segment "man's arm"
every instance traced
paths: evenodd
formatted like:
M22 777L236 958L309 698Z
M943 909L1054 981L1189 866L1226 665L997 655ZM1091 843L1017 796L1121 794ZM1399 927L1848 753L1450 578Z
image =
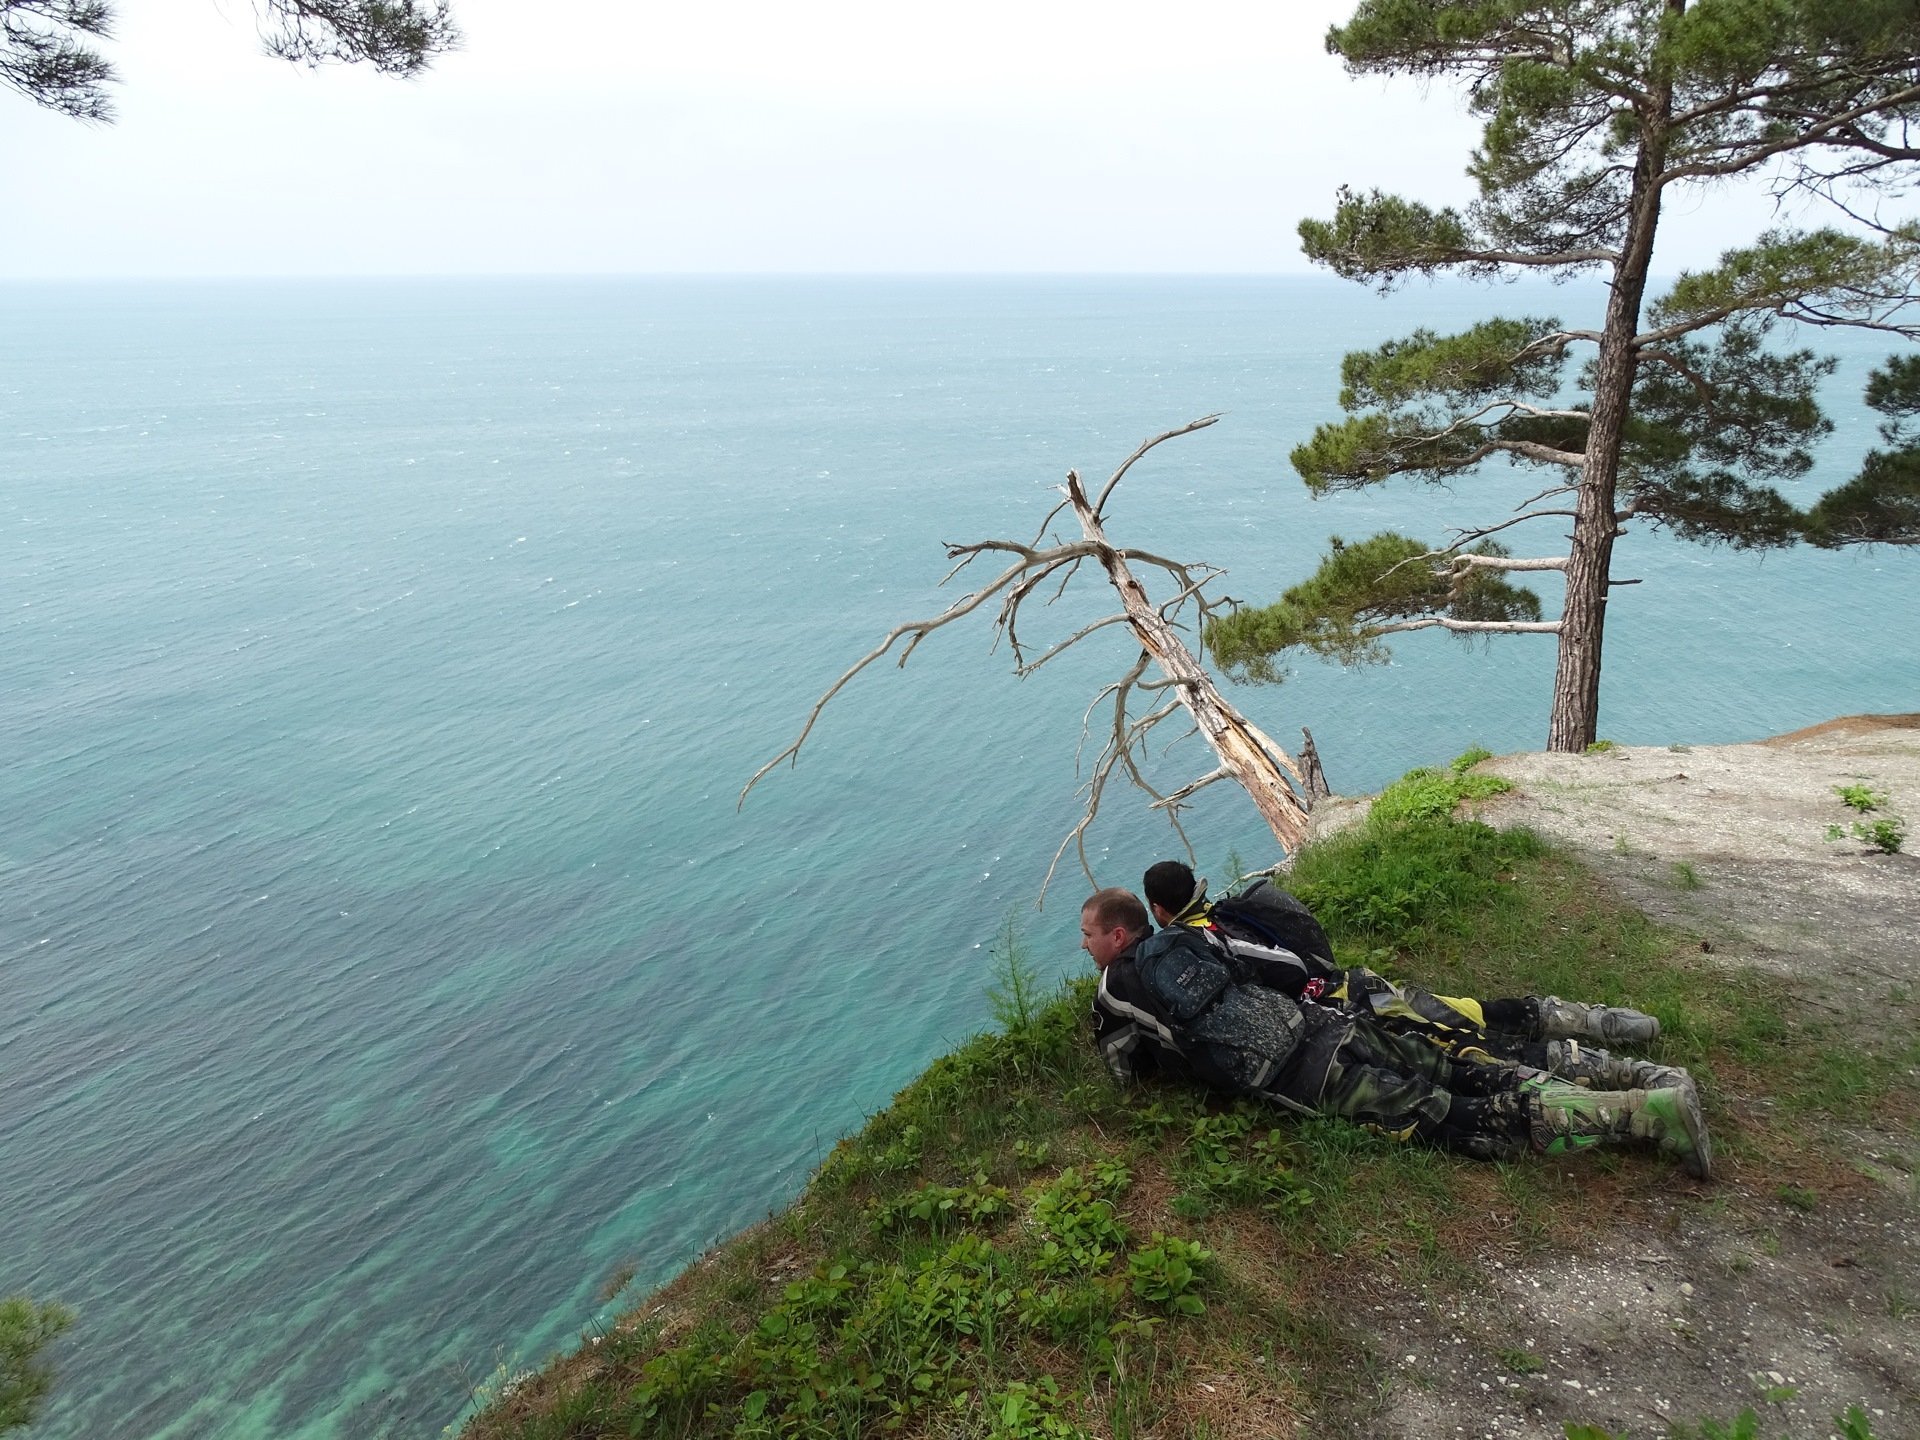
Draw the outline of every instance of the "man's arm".
M1190 1079L1192 1072L1171 1030L1146 1006L1146 997L1129 967L1117 964L1104 971L1093 1002L1094 1042L1114 1079L1128 1084L1158 1075Z

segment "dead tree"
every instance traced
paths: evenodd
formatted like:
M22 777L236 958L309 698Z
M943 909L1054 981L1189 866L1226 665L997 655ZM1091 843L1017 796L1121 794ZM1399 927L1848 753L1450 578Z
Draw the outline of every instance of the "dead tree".
M1084 843L1112 778L1121 773L1167 815L1191 857L1192 849L1180 824L1178 811L1198 790L1223 779L1239 781L1287 855L1296 850L1306 834L1308 784L1291 756L1225 699L1179 631L1190 620L1196 633L1216 609L1230 602L1210 599L1204 589L1223 572L1111 543L1104 530L1105 508L1119 482L1136 462L1160 443L1212 425L1219 417L1212 414L1142 442L1090 500L1076 471L1068 471L1061 502L1048 513L1030 544L1001 539L946 546L948 558L956 562L943 584L984 554L1011 557L1005 569L934 617L902 623L837 679L815 703L796 739L753 775L740 794L741 805L755 784L783 761L794 762L823 709L854 677L905 640L896 664L903 665L926 636L998 600L993 630L1009 644L1017 675L1024 678L1076 644L1107 628L1125 625L1139 642L1139 655L1120 677L1103 688L1088 707L1081 735L1082 755L1095 710L1110 701L1111 722L1082 790L1086 808L1054 854L1041 894L1070 843L1076 847L1082 870L1093 879ZM1118 596L1121 608L1041 651L1033 651L1018 635L1021 607L1044 586L1052 586L1042 605L1052 605L1083 563L1097 563ZM1183 710L1219 761L1216 769L1169 793L1161 794L1140 769L1147 736L1156 726ZM1155 605L1134 573L1134 566L1161 574L1175 589L1171 597ZM1082 538L1069 541L1047 533L1067 510L1078 520Z

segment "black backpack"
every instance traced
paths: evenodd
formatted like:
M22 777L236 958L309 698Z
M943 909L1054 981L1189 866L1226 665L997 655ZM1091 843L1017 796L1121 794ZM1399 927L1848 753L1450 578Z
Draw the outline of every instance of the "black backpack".
M1303 903L1262 876L1239 893L1228 895L1213 903L1209 912L1215 924L1228 936L1291 951L1303 957L1315 957L1334 964L1333 949L1325 931Z

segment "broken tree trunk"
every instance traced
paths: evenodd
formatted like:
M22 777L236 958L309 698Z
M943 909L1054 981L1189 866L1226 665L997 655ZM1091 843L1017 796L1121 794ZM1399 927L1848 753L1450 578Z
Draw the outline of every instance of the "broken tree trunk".
M1171 686L1222 767L1200 784L1219 778L1234 778L1244 787L1284 850L1291 855L1305 838L1307 810L1299 795L1306 785L1290 756L1228 703L1163 612L1152 604L1128 566L1125 553L1108 542L1100 515L1084 491L1076 472L1068 472L1067 498L1120 599L1130 628L1166 678L1159 682L1135 682L1141 689ZM1189 794L1200 787L1197 783L1180 793Z

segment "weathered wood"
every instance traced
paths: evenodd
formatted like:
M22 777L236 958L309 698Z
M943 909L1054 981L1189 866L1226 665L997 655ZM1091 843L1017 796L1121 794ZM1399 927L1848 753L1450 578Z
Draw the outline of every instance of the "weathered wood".
M1310 730L1302 726L1303 745L1297 763L1304 779L1307 798L1309 806L1323 799L1330 798L1332 794Z
M1200 734L1229 773L1239 781L1285 851L1292 854L1306 837L1307 809L1301 798L1305 785L1291 757L1262 738L1223 696L1163 613L1151 604L1127 563L1126 557L1108 541L1097 509L1088 498L1076 472L1068 472L1067 498L1121 602L1131 629L1176 691L1180 704L1189 712Z

